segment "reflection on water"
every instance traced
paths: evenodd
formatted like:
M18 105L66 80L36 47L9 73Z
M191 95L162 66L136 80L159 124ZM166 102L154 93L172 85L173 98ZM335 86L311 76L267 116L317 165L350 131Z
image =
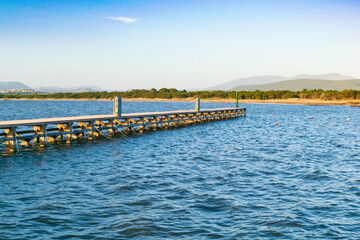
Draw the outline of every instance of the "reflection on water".
M41 151L23 151L11 156L0 156L0 239L101 239L132 238L137 239L182 238L298 238L303 239L326 238L357 238L359 234L360 182L359 121L360 113L358 108L335 106L306 106L253 104L248 106L248 117L197 125L170 131L160 131L142 135L97 141L92 143L75 143L70 146L51 146ZM112 102L38 101L0 101L0 120L112 113ZM125 112L193 109L193 103L156 103L124 102ZM206 104L208 108L233 106L233 104Z

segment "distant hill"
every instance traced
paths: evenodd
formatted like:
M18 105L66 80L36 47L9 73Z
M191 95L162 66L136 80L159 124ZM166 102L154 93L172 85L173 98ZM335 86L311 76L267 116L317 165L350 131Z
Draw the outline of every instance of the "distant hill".
M271 75L267 76L258 76L243 78L238 79L226 82L222 84L212 87L211 87L206 90L230 90L240 86L255 85L257 85L277 82L289 80L304 79L312 79L339 80L346 80L355 79L355 78L350 76L346 76L336 73L331 73L329 74L312 75L304 74L296 75L292 77L276 76Z
M104 91L104 90L95 86L81 86L77 87L64 88L54 87L41 87L34 89L38 91L41 92L51 93L62 92L72 92L76 93L85 92L91 92ZM20 82L0 82L0 91L6 90L19 89L33 89L33 88L30 87Z
M294 76L288 79L288 80L305 79L310 79L327 80L351 80L356 78L350 76L346 76L336 73L331 73L329 74L311 75L306 74L302 74Z
M49 93L66 92L80 93L81 92L90 92L105 91L95 86L83 86L81 87L61 88L57 87L41 87L37 88L38 91L43 92Z
M6 90L17 89L31 89L30 87L20 82L0 82L0 91Z
M263 91L274 90L284 90L299 91L305 89L311 90L312 89L334 90L338 90L340 91L346 89L360 90L360 79L348 80L339 80L335 81L331 80L325 80L303 79L299 79L295 80L290 80L272 83L257 85L239 86L230 90L245 91L250 91L259 90Z
M226 82L222 84L212 87L211 87L206 90L229 90L236 87L246 85L265 84L267 83L276 82L287 80L287 78L282 76L256 76L252 77L242 78Z

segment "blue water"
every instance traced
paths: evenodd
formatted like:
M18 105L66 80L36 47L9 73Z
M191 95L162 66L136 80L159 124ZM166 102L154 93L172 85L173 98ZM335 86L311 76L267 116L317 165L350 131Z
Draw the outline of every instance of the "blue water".
M74 143L69 147L52 145L44 150L23 151L12 155L0 155L0 239L174 239L260 239L360 239L360 108L341 106L316 106L247 104L247 118L213 122L177 129L110 140L106 139L92 143ZM112 113L111 102L0 101L0 120ZM160 103L124 102L125 112L193 109L193 103ZM207 107L226 107L234 104L203 104Z

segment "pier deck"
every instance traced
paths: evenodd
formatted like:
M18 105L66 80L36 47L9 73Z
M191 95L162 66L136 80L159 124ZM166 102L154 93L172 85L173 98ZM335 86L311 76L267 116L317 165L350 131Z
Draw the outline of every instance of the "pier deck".
M0 121L0 146L9 151L15 151L23 147L45 147L46 145L61 142L71 143L72 141L91 140L102 137L110 137L118 135L125 135L133 133L142 133L149 131L163 130L173 128L211 121L228 119L237 117L246 116L246 108L225 108L194 110L167 111L163 112L133 113L128 113L122 114L117 112L120 108L115 111L115 106L113 115L97 115L69 117L39 119Z
M80 121L102 120L109 119L114 119L119 118L113 115L109 114L110 115L100 115L80 116L72 117L50 118L36 119L20 120L0 121L0 129L22 125L25 126L29 126L53 123L65 123L71 121L79 122ZM239 108L220 108L216 109L207 109L199 111L193 110L181 110L175 111L159 112L137 113L128 113L122 114L120 118L130 118L143 117L158 116L163 115L186 114L193 114L201 112L212 112L224 110L228 111L231 110L239 110Z

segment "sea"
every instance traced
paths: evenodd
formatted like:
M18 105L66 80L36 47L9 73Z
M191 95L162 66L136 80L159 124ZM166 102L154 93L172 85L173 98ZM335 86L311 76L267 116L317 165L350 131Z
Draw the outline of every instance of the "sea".
M13 154L1 153L0 158L0 239L259 239L360 239L360 108L345 106L316 106L269 104L243 104L247 109L247 116L223 121L217 121L170 130L79 143L75 142L68 146L54 144L43 149L23 149ZM0 101L0 121L9 120L105 114L112 113L112 101L6 101ZM194 109L194 103L179 102L123 102L123 113ZM235 107L229 103L201 103L201 108Z

